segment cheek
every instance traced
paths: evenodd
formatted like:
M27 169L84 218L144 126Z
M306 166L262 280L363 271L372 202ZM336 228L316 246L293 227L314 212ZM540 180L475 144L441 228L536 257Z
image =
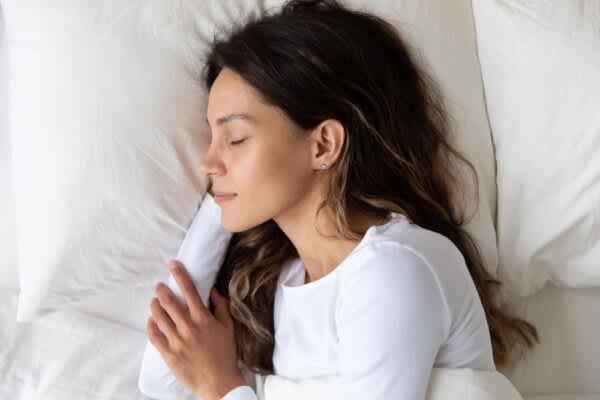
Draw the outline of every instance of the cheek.
M307 192L310 182L305 160L297 147L293 149L288 146L278 146L278 151L272 151L273 145L266 148L255 148L232 162L229 169L233 185L232 189L238 193L238 201L234 201L226 210L228 215L223 214L223 218L238 224L237 231L247 229L260 224L272 218L297 201L302 194ZM229 226L230 230L235 227ZM223 224L227 224L224 219Z
M291 155L292 148L287 150L280 147L277 151L272 151L270 146L269 150L265 149L260 149L246 155L236 166L236 181L245 192L251 195L252 199L264 201L276 200L287 192L287 186L292 186L297 179L298 171L298 167Z

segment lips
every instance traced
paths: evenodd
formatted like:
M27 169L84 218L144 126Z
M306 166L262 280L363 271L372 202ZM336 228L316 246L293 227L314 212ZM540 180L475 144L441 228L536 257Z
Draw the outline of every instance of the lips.
M235 194L223 194L219 195L215 194L214 199L214 201L218 204L234 199L237 195Z

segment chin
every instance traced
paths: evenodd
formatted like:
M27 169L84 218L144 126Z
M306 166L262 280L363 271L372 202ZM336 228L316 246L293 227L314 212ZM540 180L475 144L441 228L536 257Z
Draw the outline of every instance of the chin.
M236 218L235 222L221 216L221 225L228 231L232 233L236 233L244 231L252 228L254 226L248 226L242 222L240 224L240 220Z
M244 221L239 218L233 218L236 220L231 221L226 218L225 219L222 214L221 219L221 225L227 230L232 233L237 233L247 231L256 227L262 224L267 221Z

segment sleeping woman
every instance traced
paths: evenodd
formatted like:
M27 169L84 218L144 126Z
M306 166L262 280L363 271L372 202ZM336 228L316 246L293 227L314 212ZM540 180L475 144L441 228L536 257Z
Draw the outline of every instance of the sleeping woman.
M393 26L372 14L348 9L332 0L292 0L278 12L236 27L228 37L214 40L203 75L209 92L206 112L212 139L199 168L210 183L208 193L220 209L222 227L233 234L210 298L215 309L205 307L182 266L174 273L189 306L166 301L164 306L155 306L148 327L149 338L180 382L206 400L255 400L257 395L244 379L239 366L258 374L275 374L291 379L336 378L328 397L344 399L425 400L432 367L492 370L507 364L514 344L520 341L530 347L538 340L535 326L509 315L494 303L494 291L500 283L487 273L476 244L464 228L465 218L453 201L461 183L450 167L451 156L469 165L478 183L475 167L449 144L449 125L439 90L413 57Z

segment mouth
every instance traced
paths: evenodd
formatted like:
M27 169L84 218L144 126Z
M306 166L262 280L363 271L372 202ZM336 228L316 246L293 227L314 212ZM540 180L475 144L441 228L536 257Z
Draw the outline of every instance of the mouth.
M216 203L220 203L231 200L237 196L237 194L219 194L215 193L213 197Z

